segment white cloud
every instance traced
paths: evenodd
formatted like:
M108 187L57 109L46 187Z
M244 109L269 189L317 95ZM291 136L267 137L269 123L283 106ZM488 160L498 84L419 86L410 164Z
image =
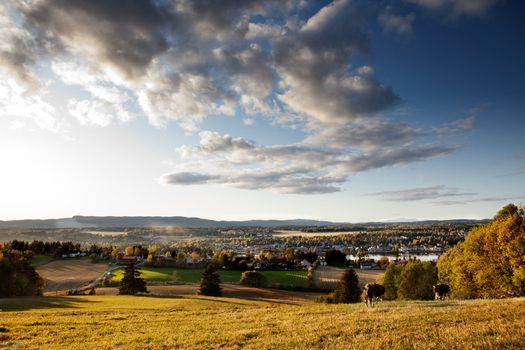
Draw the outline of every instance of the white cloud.
M283 193L302 193L306 194L336 192L348 177L356 173L383 167L422 161L430 158L449 154L454 149L436 145L403 145L395 147L385 147L380 150L367 151L359 148L336 149L328 147L313 147L301 144L264 146L245 139L208 131L199 132L200 140L198 145L183 145L176 150L179 158L172 172L161 176L161 183L179 185L202 184L222 184L245 189L267 189Z
M389 9L387 9L379 14L378 20L380 25L382 26L385 32L389 32L403 36L408 37L413 36L413 30L412 23L415 19L415 14L411 13L406 15L402 15L394 13Z

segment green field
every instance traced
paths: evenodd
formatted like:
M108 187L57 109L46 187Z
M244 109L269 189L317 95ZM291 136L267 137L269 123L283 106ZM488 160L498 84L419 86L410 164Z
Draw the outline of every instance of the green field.
M52 297L0 299L0 349L240 349L499 349L525 349L525 299L485 300L434 302L385 302L373 308L366 308L362 303L346 305L302 304L279 301L263 301L192 296L171 298L119 296Z
M166 268L141 267L142 277L150 284L183 283L197 283L201 281L202 269L188 269ZM307 284L306 271L298 270L300 271L261 271L268 279L269 286L276 285L288 286L292 285L305 287ZM218 270L222 282L227 283L235 283L240 281L241 275L241 271L223 270ZM123 268L113 271L112 281L121 281L123 274Z
M37 254L38 255L34 255L31 259L31 264L35 267L37 267L48 263L53 260L53 258L49 256L45 255L41 255Z

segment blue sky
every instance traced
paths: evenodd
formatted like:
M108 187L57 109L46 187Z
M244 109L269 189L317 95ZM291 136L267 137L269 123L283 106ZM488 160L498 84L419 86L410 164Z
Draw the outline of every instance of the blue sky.
M4 34L0 40L0 219L67 217L73 215L183 215L217 219L306 218L353 222L402 218L438 219L491 217L503 204L524 202L525 154L525 91L523 2L507 0L289 1L132 1L30 0L0 5L0 28Z

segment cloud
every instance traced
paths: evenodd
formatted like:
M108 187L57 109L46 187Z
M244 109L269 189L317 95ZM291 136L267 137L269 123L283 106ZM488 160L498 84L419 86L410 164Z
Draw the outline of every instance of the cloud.
M161 177L160 183L178 185L203 184L222 184L238 188L254 190L267 189L282 193L298 193L307 194L326 193L340 191L342 185L350 175L360 172L390 166L421 161L434 157L449 154L453 149L435 145L409 145L366 152L355 149L340 149L329 147L315 147L302 143L283 145L262 146L252 141L208 131L199 132L200 142L196 145L183 145L176 150L179 158L173 171Z
M424 135L423 130L405 123L394 122L381 119L371 119L362 124L348 124L344 126L331 126L320 129L318 133L313 134L305 139L306 143L321 145L328 145L339 148L355 147L359 147L370 150L380 148L404 145L411 143L418 137Z
M282 78L280 85L283 91L277 98L292 112L300 114L307 118L323 122L335 122L344 123L386 110L399 102L399 97L387 86L378 82L373 76L369 67L362 67L350 72L350 61L356 54L368 52L368 37L361 28L361 19L359 10L354 2L340 0L327 5L314 15L293 35L285 36L276 41L274 52L277 70Z
M352 61L356 55L368 52L369 38L363 27L361 11L357 2L346 0L337 0L322 7L304 21L298 20L297 11L303 7L316 8L299 0L271 1L240 0L225 2L206 0L155 1L111 0L93 3L83 0L29 0L12 5L7 4L2 27L5 33L0 50L0 64L13 77L34 89L42 84L38 68L50 64L55 78L68 85L75 85L97 100L97 108L102 109L104 105L100 100L119 105L117 109L131 115L135 108L153 125L160 128L174 121L187 130L197 131L203 119L219 115L231 116L238 112L267 119L274 123L298 127L314 123L346 123L371 117L396 105L401 100L390 87L374 78L373 68L367 65L356 66ZM110 125L99 121L86 122L87 116L73 109L74 117L85 124ZM115 113L110 107L96 115Z
M440 185L438 186L424 187L407 189L392 191L386 191L370 193L366 195L377 197L389 201L401 202L410 201L416 201L448 197L466 196L477 195L477 193L465 192L457 188L453 188Z
M378 17L378 23L382 26L384 31L406 37L411 37L413 34L412 22L414 21L416 17L414 13L410 13L404 16L399 14L393 13L391 9L387 7L387 9L381 12Z
M525 194L520 196L496 197L485 197L470 199L462 200L440 201L435 202L435 204L440 205L463 205L475 203L496 202L509 202L519 200L525 200Z
M499 0L404 0L408 2L414 3L428 10L448 13L452 16L459 16L463 15L480 16L484 15L490 8L496 4Z

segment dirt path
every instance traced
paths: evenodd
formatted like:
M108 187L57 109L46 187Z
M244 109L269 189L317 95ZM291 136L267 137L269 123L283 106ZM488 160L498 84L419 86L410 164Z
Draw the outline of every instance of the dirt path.
M46 292L66 290L80 287L101 276L108 268L108 264L96 263L92 263L88 260L56 260L44 265L37 267L37 271L44 279L46 283L44 290Z

